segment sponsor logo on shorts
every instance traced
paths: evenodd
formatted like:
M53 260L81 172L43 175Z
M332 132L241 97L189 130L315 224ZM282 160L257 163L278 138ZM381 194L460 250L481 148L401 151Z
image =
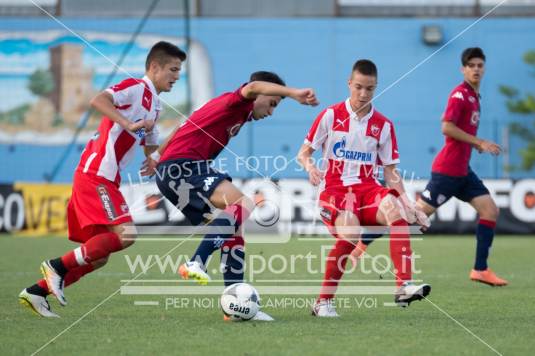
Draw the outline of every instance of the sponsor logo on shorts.
M332 213L329 209L325 208L322 208L320 212L320 214L325 220L330 221L332 220Z
M214 182L216 179L216 177L206 177L208 178L204 179L204 185L203 189L204 191L208 191L210 187Z
M115 220L117 215L113 206L113 204L105 186L104 185L100 185L98 186L97 187L97 193L98 193L105 211L109 220L111 221Z
M441 205L446 201L446 196L442 195L444 194L439 194L437 198L437 202L440 206Z

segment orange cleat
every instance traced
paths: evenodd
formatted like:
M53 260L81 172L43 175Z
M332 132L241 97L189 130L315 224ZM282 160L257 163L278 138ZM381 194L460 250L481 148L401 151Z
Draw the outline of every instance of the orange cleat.
M508 281L498 277L489 267L485 271L480 271L473 269L470 274L470 279L473 281L480 282L492 286L504 286L508 285Z

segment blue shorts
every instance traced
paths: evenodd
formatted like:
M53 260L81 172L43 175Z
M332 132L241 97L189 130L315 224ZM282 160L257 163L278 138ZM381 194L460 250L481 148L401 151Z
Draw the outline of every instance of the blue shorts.
M421 199L433 207L437 208L447 202L451 197L455 197L465 202L469 202L473 199L479 196L490 194L488 190L480 179L469 167L467 176L459 177L445 175L431 172L431 179L428 183L425 190L421 195Z
M209 200L215 189L223 180L227 180L232 181L231 177L224 173L219 172L210 166L210 161L203 161L187 159L178 159L180 160L166 161L162 162L157 168L156 181L158 187L161 193L175 206L180 210L192 224L197 225L201 224L205 219L207 214L211 212L213 208Z

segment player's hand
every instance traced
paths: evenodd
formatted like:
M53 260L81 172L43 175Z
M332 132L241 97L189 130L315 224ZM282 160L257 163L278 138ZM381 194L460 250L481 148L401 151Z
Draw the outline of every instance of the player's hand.
M309 174L309 179L310 183L314 186L318 186L322 180L323 179L323 175L321 171L314 166L311 166L311 167L308 172Z
M134 133L141 129L145 129L145 133L148 133L152 131L154 127L154 121L152 121L143 119L135 122L129 122L126 128L129 131Z
M295 93L292 97L301 104L306 105L316 106L320 103L316 97L314 90L310 88L305 88L307 89L296 89Z
M151 177L156 173L156 169L158 165L158 162L149 156L146 159L142 164L140 171L141 176L146 176Z
M491 141L484 140L480 140L475 146L479 153L483 153L487 152L492 154L493 155L499 155L501 152L501 147L497 144Z
M431 225L429 217L422 211L416 209L416 223L420 226L421 226L420 230L423 232L425 232L430 226Z
M400 212L403 219L407 221L407 223L412 224L416 223L417 221L417 211L414 204L405 193L399 197L399 200L401 204L401 208L402 208Z

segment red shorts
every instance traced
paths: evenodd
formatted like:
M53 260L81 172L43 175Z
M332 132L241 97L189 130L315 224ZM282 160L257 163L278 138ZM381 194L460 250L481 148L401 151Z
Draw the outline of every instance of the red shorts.
M338 215L342 211L351 211L359 220L360 226L370 226L379 225L377 222L377 214L380 202L388 194L399 195L397 191L393 189L386 188L375 183L361 183L346 187L326 188L320 195L321 218L335 238L336 234L334 231L335 221Z
M69 239L72 241L83 243L95 235L101 233L109 231L107 226L133 222L128 207L117 185L107 179L93 175L75 172L72 190L72 195L67 208L67 216L69 235Z

